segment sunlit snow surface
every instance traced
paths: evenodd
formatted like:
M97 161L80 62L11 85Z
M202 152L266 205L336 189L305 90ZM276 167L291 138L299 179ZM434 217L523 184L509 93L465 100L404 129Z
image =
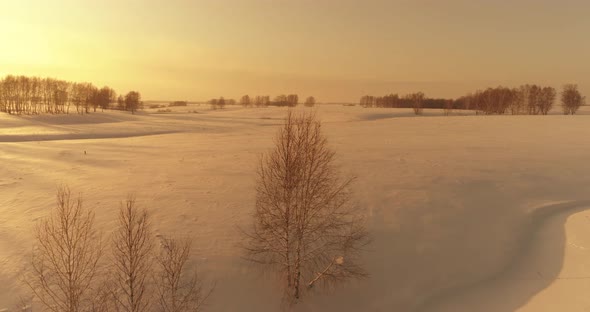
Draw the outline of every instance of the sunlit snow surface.
M476 116L469 112L457 112L448 118L438 111L426 111L426 116L414 117L409 109L367 109L326 104L315 109L344 174L358 176L354 189L354 203L365 209L373 241L364 261L372 276L367 280L350 283L309 299L295 309L302 311L509 311L585 311L588 307L590 264L589 213L584 210L590 197L590 115L563 116L556 113L550 116ZM188 105L163 114L150 109L136 114L109 111L80 115L11 116L0 113L0 308L13 308L19 297L28 293L19 280L27 266L33 245L32 226L53 207L56 186L67 182L74 192L82 192L86 206L95 209L97 225L107 238L114 225L119 202L134 192L140 205L150 209L156 235L190 235L195 238L194 261L205 280L217 282L207 311L277 311L281 301L276 281L241 259L239 227L248 227L254 202L255 165L259 155L270 148L286 110L279 108L231 108L213 112L205 106ZM533 217L539 208L556 206L560 211Z

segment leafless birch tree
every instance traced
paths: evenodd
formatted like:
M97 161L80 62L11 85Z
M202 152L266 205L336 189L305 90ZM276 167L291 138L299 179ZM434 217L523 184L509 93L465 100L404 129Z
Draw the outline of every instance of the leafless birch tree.
M49 216L38 223L35 230L35 236L37 244L32 260L32 274L24 280L46 309L55 312L75 312L84 310L92 304L93 296L91 286L97 274L99 260L102 255L101 239L94 227L94 213L90 210L84 209L81 197L72 198L70 189L64 186L57 189L57 206L51 212Z
M196 270L189 270L187 261L189 260L192 242L190 239L180 239L164 238L161 242L161 249L160 253L156 258L156 262L158 269L155 277L155 281L157 293L157 300L161 311L168 312L201 311L204 303L211 293L212 289L204 289L202 282L197 274Z
M153 237L151 231L148 213L145 209L139 209L134 198L132 196L120 207L118 227L115 231L113 239L113 260L114 264L113 275L114 288L112 293L115 305L117 311L134 312L140 312L147 311L150 304L150 295L148 285L148 278L152 269L153 259L152 253L153 247Z
M276 270L282 277L286 298L289 302L294 303L302 297L305 291L317 285L327 285L357 278L365 278L367 274L359 262L362 247L368 243L368 236L360 211L351 205L349 188L354 178L341 179L334 164L335 153L329 148L327 141L321 130L321 123L311 114L298 115L290 111L282 128L279 132L275 142L275 147L260 159L256 189L256 199L253 228L245 233L250 237L245 247L248 259Z

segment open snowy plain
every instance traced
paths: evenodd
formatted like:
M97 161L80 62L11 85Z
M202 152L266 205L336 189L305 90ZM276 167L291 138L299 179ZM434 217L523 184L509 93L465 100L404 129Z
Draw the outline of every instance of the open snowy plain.
M372 277L310 297L295 310L308 311L588 311L590 307L590 217L590 166L590 115L563 116L557 112L548 116L476 116L467 111L444 117L441 111L425 110L425 116L416 117L406 109L367 109L325 104L315 108L344 175L358 176L354 186L354 202L365 210L373 242L365 254L365 265ZM278 108L229 108L212 112L205 106L188 105L163 114L151 109L135 114L114 111L77 115L12 116L0 113L0 308L12 309L20 296L29 294L19 280L27 268L33 246L32 226L55 205L55 187L64 183L83 195L85 206L95 209L97 225L108 239L116 220L119 203L132 192L140 205L150 210L156 235L189 235L195 238L193 262L205 280L217 284L206 311L277 311L281 300L275 281L241 258L239 227L248 227L254 203L254 187L257 157L270 148L287 109Z

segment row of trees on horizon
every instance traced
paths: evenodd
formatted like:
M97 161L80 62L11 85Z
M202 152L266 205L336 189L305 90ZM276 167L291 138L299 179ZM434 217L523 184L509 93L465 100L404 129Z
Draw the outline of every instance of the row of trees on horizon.
M78 114L83 114L100 109L116 109L134 112L143 107L140 93L136 91L118 95L115 90L107 86L100 88L86 82L81 83L49 78L8 75L0 80L0 111L12 114L68 114L73 106ZM412 108L417 115L422 114L424 109L444 109L447 115L454 109L465 110L474 110L479 114L516 114L545 115L554 108L558 93L554 87L528 84L513 88L501 86L473 92L455 99L429 98L422 92L415 92L404 95L392 94L381 96L364 95L358 102L363 107L400 108ZM244 107L265 107L269 106L294 107L299 104L299 96L295 94L281 94L271 100L271 96L254 96L244 95L238 100L221 97L208 101L212 109L223 109L227 105L240 105ZM585 104L585 98L579 91L576 84L566 84L559 93L563 114L575 114L581 106ZM315 97L309 95L303 104L308 107L313 107L316 103Z
M291 94L287 95L284 94L276 96L272 101L269 96L253 96L245 95L240 98L239 105L246 107L265 107L269 106L290 107L296 107L299 103L299 96L296 94ZM223 109L227 105L235 105L239 103L234 99L225 99L223 96L218 99L212 99L207 102L211 105L212 109ZM304 105L308 107L313 107L316 103L316 97L310 96L305 99Z
M412 108L417 115L422 114L424 108L433 109L444 109L447 115L453 109L474 110L479 114L513 114L546 115L554 106L557 96L557 92L554 87L527 84L516 88L499 87L476 91L455 99L428 98L421 92L412 93L402 96L392 94L379 97L367 95L360 98L359 104L363 107L406 108ZM575 114L581 106L585 104L585 98L579 91L576 84L565 84L560 94L561 104L564 114Z
M135 90L118 96L114 89L107 86L99 88L90 83L85 82L81 83L49 78L8 75L0 80L0 112L5 112L11 114L40 114L44 113L55 114L68 114L73 105L77 113L82 114L99 109L114 109L131 111L133 113L142 107L141 94Z

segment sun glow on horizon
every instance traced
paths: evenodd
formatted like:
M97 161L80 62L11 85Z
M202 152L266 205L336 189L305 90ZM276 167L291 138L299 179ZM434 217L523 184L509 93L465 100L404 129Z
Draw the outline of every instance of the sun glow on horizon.
M45 76L110 85L117 89L139 89L150 99L176 99L203 100L221 95L237 97L243 94L274 94L294 92L315 96L324 101L353 101L363 94L373 93L380 94L421 90L433 96L456 97L472 90L501 84L511 86L523 83L546 83L556 87L569 82L579 83L582 90L590 87L590 64L585 60L590 44L585 38L590 21L582 15L590 9L590 4L581 1L564 4L538 0L533 11L527 1L515 4L474 1L428 1L421 3L406 1L319 1L275 2L266 0L198 1L121 1L107 0L100 3L65 0L55 1L26 0L0 3L0 37L4 40L0 52L0 74L17 74ZM569 49L571 41L576 43L576 49Z

